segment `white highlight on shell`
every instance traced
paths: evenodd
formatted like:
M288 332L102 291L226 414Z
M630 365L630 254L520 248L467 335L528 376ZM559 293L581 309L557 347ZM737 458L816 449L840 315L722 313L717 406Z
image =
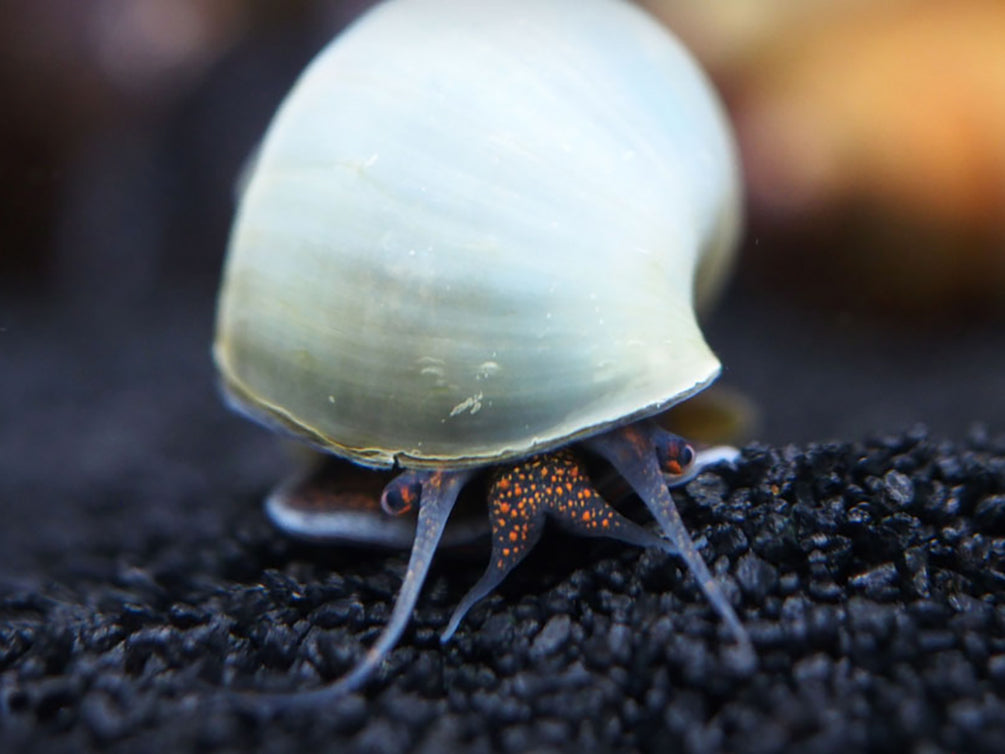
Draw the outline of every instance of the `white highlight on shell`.
M463 401L452 408L449 415L451 417L455 417L467 411L472 415L476 414L481 410L484 393L480 392L467 398Z
M475 380L486 380L499 372L501 368L497 362L489 360L480 364L476 371L475 376Z

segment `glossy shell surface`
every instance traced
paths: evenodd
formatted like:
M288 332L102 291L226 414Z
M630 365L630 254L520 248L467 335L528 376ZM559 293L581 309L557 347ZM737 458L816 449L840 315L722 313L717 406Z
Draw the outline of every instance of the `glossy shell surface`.
M731 135L711 87L683 47L644 12L618 0L392 0L370 11L320 53L289 94L266 135L243 194L232 234L219 305L215 356L226 391L239 408L261 421L286 428L332 452L371 466L467 466L523 456L656 412L699 391L717 376L720 366L696 324L694 293L717 288L739 225L739 183Z

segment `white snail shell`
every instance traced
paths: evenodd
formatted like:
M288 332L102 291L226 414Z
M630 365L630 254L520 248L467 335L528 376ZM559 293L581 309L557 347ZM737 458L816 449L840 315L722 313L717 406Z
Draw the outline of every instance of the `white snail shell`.
M684 48L645 13L620 0L390 0L371 11L319 55L291 91L266 135L238 209L220 297L215 355L226 390L238 407L260 420L284 427L337 454L371 466L468 466L528 455L664 409L709 385L721 368L696 325L693 292L717 289L736 239L740 215L739 175L731 135L712 88Z

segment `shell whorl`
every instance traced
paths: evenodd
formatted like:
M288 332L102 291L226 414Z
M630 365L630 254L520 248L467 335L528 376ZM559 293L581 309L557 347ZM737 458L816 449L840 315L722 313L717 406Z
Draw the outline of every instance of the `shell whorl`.
M727 257L735 242L739 215L739 183L731 138L715 95L687 52L646 14L618 0L517 0L457 3L440 0L391 0L366 14L315 59L290 93L266 135L235 220L219 307L215 355L227 392L241 409L351 459L374 466L474 465L526 455L660 410L706 387L720 369L694 318L695 273L702 259Z

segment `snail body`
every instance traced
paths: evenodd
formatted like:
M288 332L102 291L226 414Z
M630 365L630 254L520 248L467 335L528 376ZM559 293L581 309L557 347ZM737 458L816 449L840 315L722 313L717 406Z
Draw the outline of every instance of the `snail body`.
M362 684L403 630L457 493L474 474L493 467L489 508L522 509L520 524L493 525L493 565L448 628L522 557L547 513L586 533L614 533L635 544L669 548L670 544L618 516L592 488L579 460L562 448L577 443L607 460L640 493L735 634L747 638L682 528L663 476L682 479L695 457L689 446L643 421L711 384L721 367L698 328L694 307L719 289L738 234L740 189L732 138L715 95L686 50L643 12L620 0L493 0L464 4L435 0L389 0L366 14L317 56L285 99L262 144L236 214L219 302L214 352L225 393L238 410L360 465L406 469L385 486L379 501L386 512L419 508L409 573L386 631L355 670L328 689L299 695L300 700L330 698ZM287 488L277 499L280 510L294 507L303 490ZM544 494L557 478L582 497ZM504 537L520 544L517 561L501 557ZM583 510L591 521L608 520L606 532L583 527ZM521 478L536 495L508 495Z

